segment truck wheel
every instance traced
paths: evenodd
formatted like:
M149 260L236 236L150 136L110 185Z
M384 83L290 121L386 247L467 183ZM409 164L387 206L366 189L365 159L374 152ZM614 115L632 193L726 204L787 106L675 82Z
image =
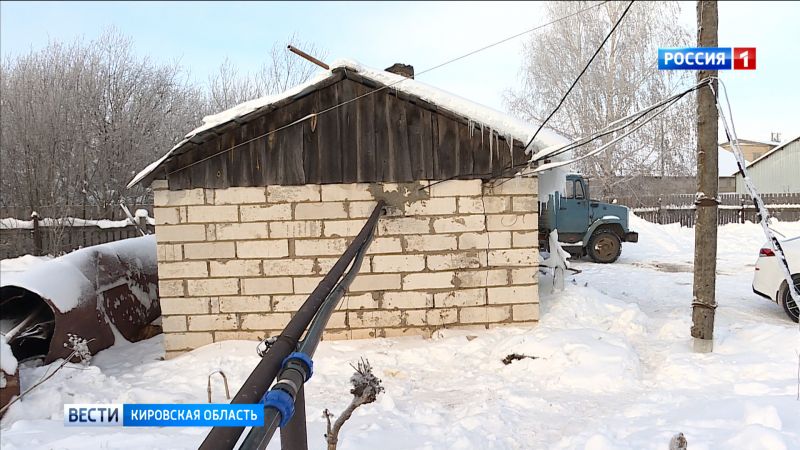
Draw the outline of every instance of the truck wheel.
M602 230L594 233L590 238L587 249L588 254L594 262L601 263L612 263L617 260L621 253L621 242L617 234L609 230Z
M789 318L795 322L798 322L800 315L800 309L796 303L792 298L788 285L784 281L784 287L781 302L785 311ZM800 289L800 274L794 274L792 278L797 288Z

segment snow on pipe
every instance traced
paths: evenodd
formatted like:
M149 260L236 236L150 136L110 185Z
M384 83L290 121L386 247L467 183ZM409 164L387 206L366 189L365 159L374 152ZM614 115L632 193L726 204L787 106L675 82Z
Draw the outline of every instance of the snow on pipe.
M800 294L792 278L791 272L781 244L769 226L769 221L771 217L767 208L756 188L752 180L747 173L745 161L738 140L733 119L726 87L722 79L715 77L721 85L730 117L730 125L720 102L718 93L714 90L712 85L708 85L714 94L715 102L727 136L732 145L739 170L742 175L746 188L751 197L756 208L762 229L773 251L780 262L780 266L787 284L787 289L796 305L800 305Z
M384 200L379 200L375 208L364 226L333 267L325 276L292 318L259 363L244 382L232 400L231 404L258 403L267 391L270 384L278 375L282 367L283 361L288 355L297 350L298 343L330 293L336 286L368 237L373 233L385 205ZM214 427L201 444L200 449L233 449L245 428L241 427Z
M0 331L2 335L4 354L7 349L13 358L21 361L41 358L47 364L60 358L68 360L75 355L70 352L70 335L78 335L87 340L87 350L94 353L109 347L117 341L117 335L132 342L148 338L160 332L160 327L151 324L161 313L157 291L156 236L147 236L84 248L38 265L22 273L4 275L0 283ZM19 383L8 383L0 388L0 406L7 405L15 394L19 394Z
M4 333L15 354L20 358L43 356L47 364L70 353L64 346L68 333L77 333L87 339L92 339L91 350L95 352L110 346L115 342L115 335L120 335L129 341L137 341L154 333L156 328L149 324L161 315L157 287L156 241L153 235L84 248L40 264L24 272L4 275L0 283L0 330Z

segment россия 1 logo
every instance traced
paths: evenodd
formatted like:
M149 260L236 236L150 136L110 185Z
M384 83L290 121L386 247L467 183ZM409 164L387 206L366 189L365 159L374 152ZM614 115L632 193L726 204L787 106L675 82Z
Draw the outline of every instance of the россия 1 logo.
M744 48L740 47L734 48L663 48L658 50L658 70L756 70L756 47Z

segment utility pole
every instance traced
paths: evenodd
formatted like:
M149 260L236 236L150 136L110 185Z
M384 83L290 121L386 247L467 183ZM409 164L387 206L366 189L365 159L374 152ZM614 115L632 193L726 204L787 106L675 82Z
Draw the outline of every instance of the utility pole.
M713 332L716 303L715 294L717 242L718 188L718 114L712 89L702 88L697 91L697 184L695 240L694 273L691 334L693 338L693 347L696 352L711 352L713 348ZM716 0L705 1L701 0L697 2L697 47L718 47L718 12ZM699 70L696 79L700 81L710 76L717 76L717 71ZM718 92L718 83L715 79L711 84L714 92Z

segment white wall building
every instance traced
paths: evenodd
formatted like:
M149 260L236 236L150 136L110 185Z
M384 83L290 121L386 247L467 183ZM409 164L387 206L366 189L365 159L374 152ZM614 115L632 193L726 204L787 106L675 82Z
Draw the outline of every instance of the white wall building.
M747 173L753 181L759 193L800 193L800 134L788 140L747 165ZM736 193L747 193L741 174L736 174Z

